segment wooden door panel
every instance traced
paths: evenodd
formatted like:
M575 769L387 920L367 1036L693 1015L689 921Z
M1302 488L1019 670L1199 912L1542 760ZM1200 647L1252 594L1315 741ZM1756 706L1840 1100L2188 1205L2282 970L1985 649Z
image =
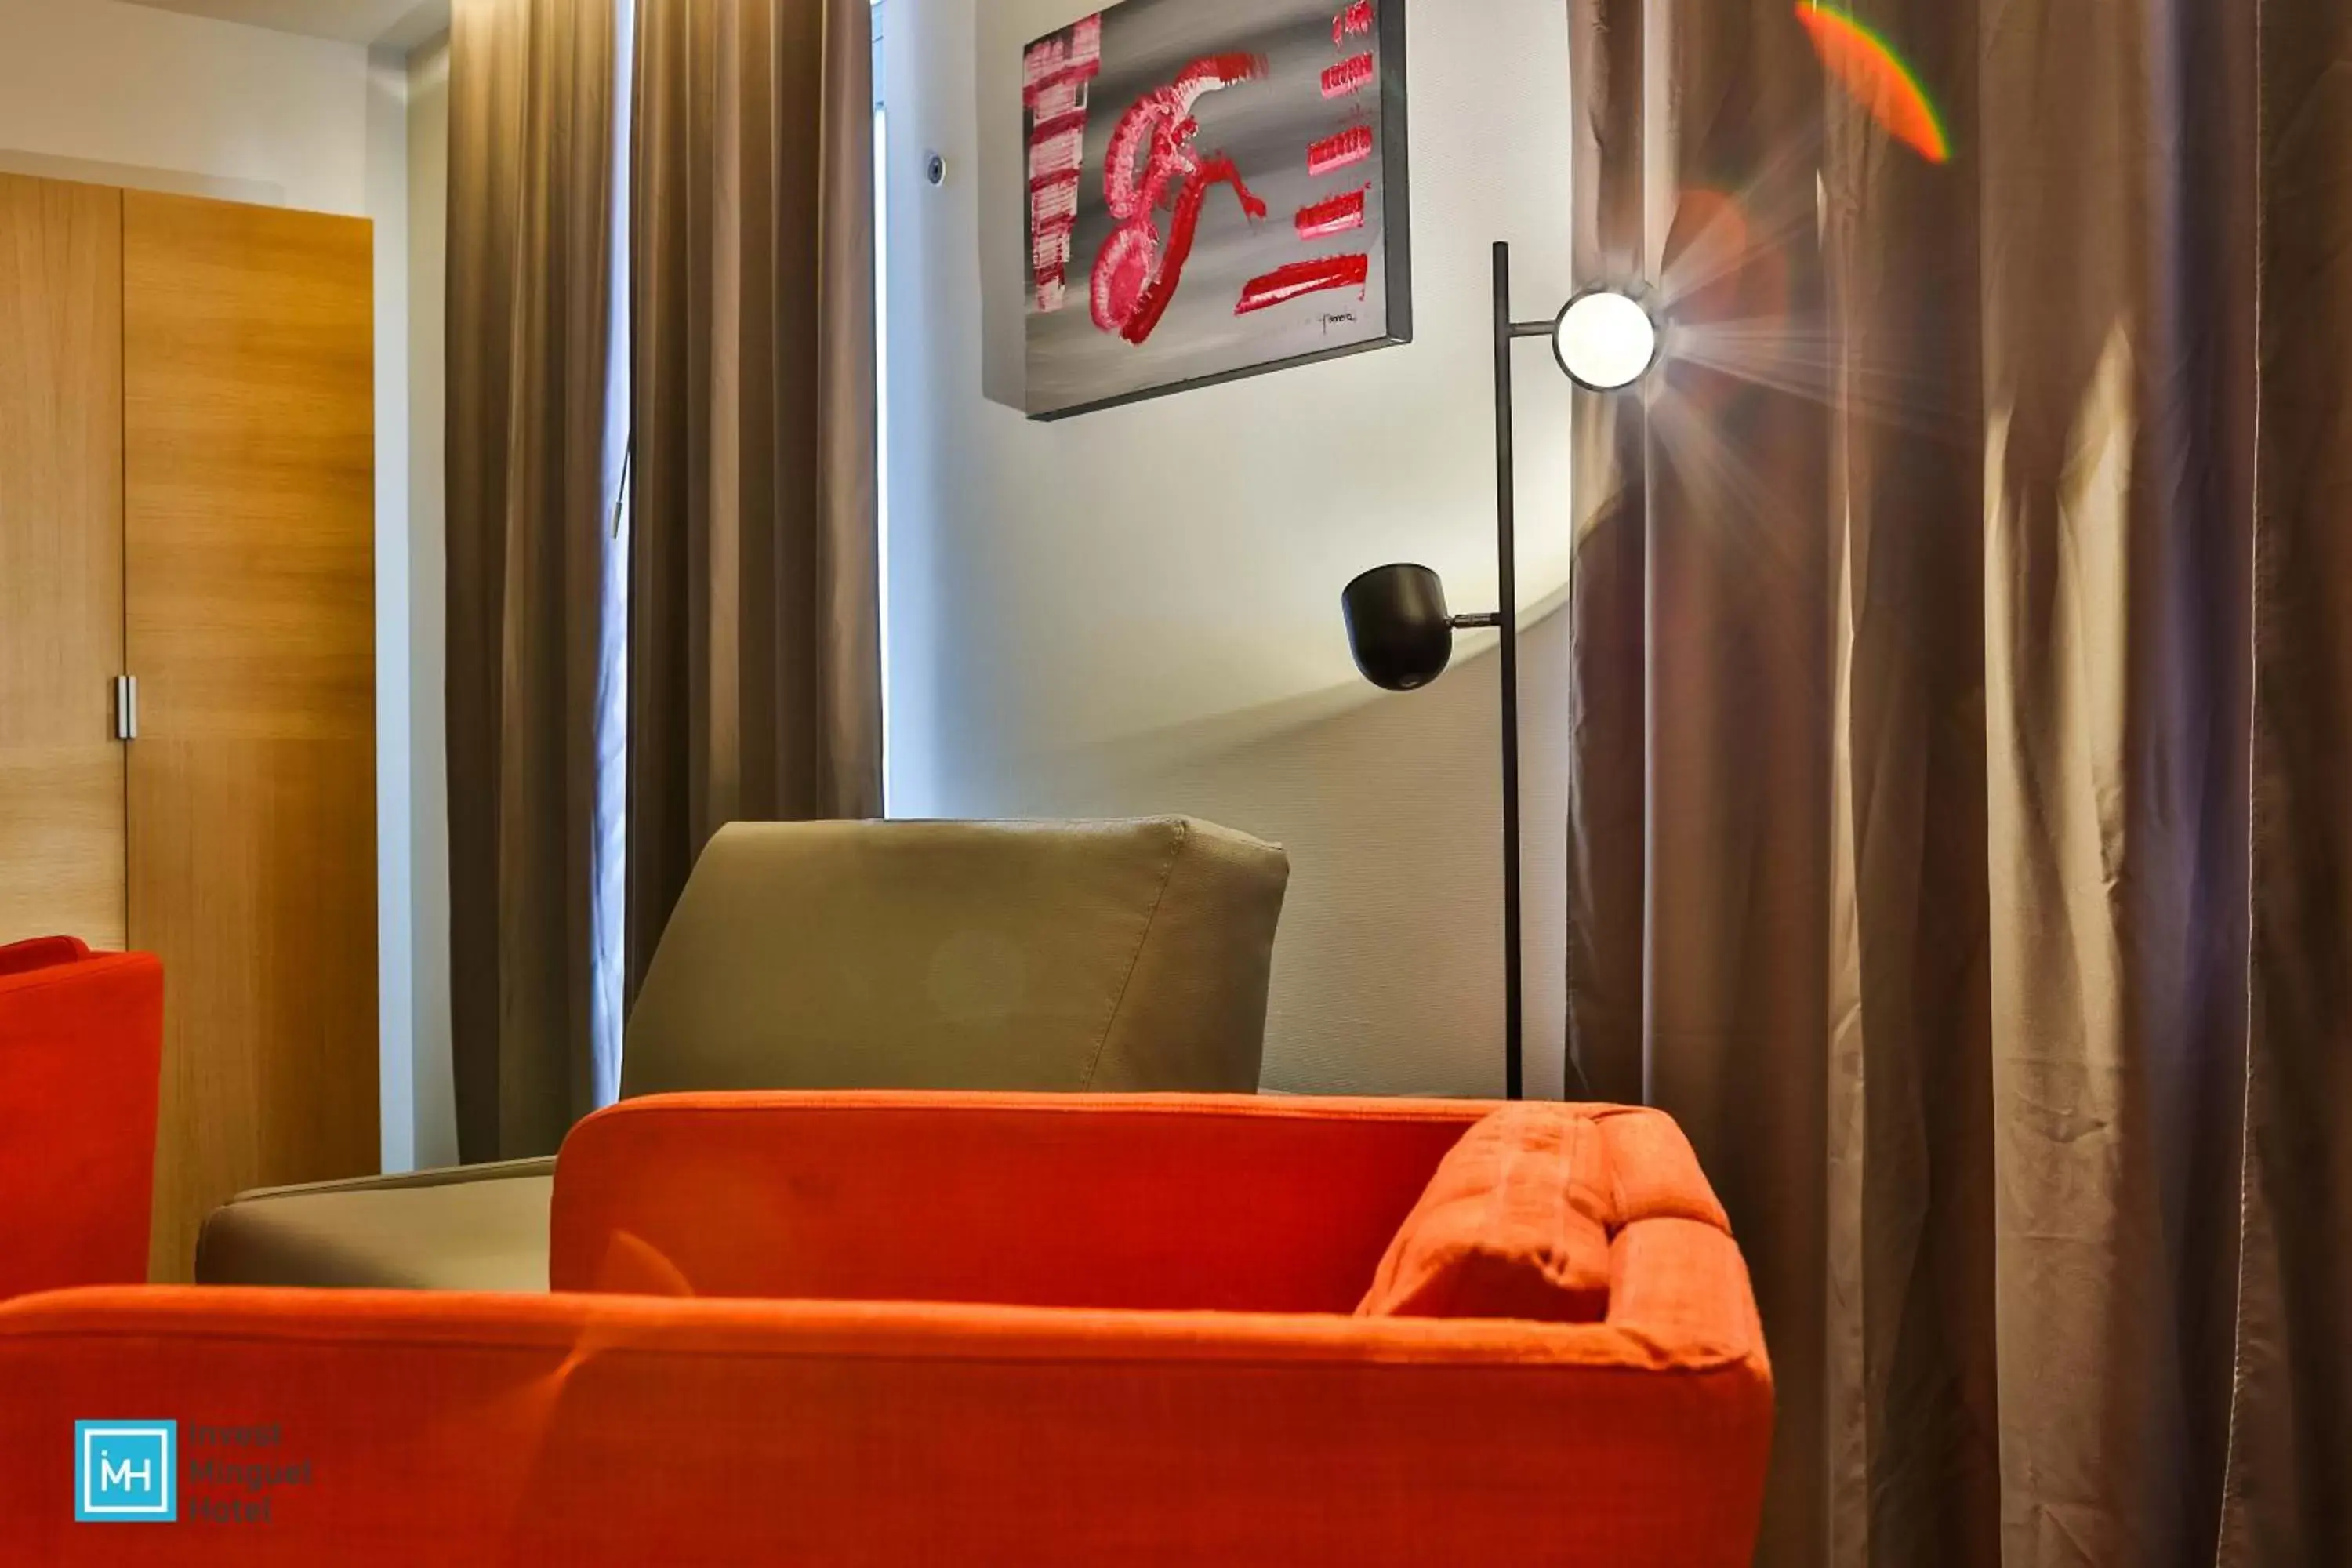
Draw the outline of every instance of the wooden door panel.
M355 841L373 846L373 759L361 748L300 740L152 741L142 737L133 763L134 923L141 947L167 955L167 1037L157 1225L175 1215L176 1239L156 1248L157 1278L185 1279L203 1217L238 1190L374 1172L380 1149L375 1048L376 935L372 879L362 904L344 880ZM170 966L181 955L184 984Z
M141 737L129 751L130 926L134 942L163 955L167 977L166 1044L153 1257L158 1279L186 1278L202 1217L240 1189L373 1173L379 1153L374 832L373 327L371 238L363 221L131 192L124 196L125 531L128 665L141 681Z
M0 174L0 944L35 935L69 933L107 948L125 942L124 760L112 729L111 679L123 670L121 441L121 195L110 190Z

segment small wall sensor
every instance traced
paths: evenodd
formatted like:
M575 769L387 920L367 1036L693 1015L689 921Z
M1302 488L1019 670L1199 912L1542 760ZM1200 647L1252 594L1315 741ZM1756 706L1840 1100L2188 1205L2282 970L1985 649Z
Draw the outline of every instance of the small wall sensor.
M929 184L935 187L942 186L946 182L948 172L948 164L942 154L933 151L926 153L926 176Z

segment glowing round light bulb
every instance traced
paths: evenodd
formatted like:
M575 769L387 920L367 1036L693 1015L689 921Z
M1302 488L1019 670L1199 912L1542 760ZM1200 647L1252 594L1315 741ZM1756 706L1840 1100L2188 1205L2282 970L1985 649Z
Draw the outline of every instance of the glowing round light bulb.
M1610 392L1625 388L1647 372L1656 358L1659 336L1656 325L1643 307L1628 294L1613 289L1597 288L1571 300L1557 320L1553 335L1555 353L1563 370L1578 384L1592 391Z

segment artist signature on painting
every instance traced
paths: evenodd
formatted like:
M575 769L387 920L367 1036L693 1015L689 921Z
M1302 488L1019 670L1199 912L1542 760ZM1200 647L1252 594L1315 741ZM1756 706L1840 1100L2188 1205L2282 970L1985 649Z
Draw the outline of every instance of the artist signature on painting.
M1350 311L1326 313L1319 318L1325 336L1329 336L1334 328L1352 325L1359 321L1358 313Z

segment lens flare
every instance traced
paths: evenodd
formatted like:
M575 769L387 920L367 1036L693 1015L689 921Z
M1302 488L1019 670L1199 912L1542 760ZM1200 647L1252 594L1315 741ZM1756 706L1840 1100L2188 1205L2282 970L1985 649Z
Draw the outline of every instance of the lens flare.
M1824 66L1886 132L1935 164L1948 163L1952 149L1937 111L1914 72L1882 37L1849 14L1807 0L1797 7L1797 17L1806 26Z
M1581 293L1562 310L1554 326L1554 349L1561 367L1578 384L1597 392L1617 391L1641 378L1655 361L1658 346L1657 327L1643 306L1622 292L1603 289Z

